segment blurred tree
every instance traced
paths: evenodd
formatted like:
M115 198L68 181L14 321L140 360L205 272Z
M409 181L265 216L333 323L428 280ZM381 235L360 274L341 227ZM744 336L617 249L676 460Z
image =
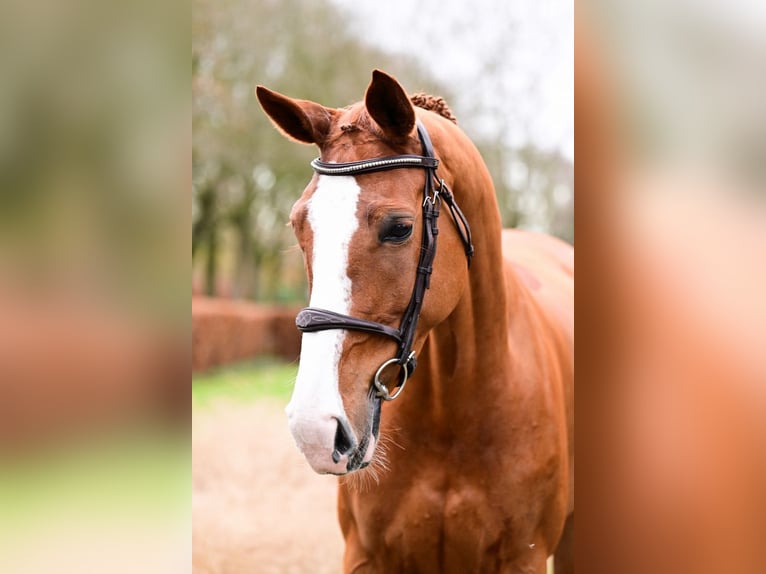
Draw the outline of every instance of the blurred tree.
M573 164L568 155L573 127L572 92L572 40L567 41L572 29L573 7L564 0L519 3L502 0L473 0L470 11L458 3L446 3L441 0L388 0L386 12L376 4L347 0L333 0L355 24L353 29L361 38L402 56L414 54L427 64L435 77L447 83L456 93L448 100L462 127L480 149L493 177L504 225L522 227L552 233L569 241L573 241ZM374 19L376 27L366 25Z
M413 61L385 54L364 45L343 27L346 21L329 2L318 0L192 0L193 179L193 268L205 257L205 292L211 294L222 291L235 296L269 300L301 298L305 290L300 253L287 248L295 243L291 231L285 227L291 207L311 175L307 164L315 155L315 150L288 141L275 131L259 107L253 91L258 82L278 91L335 106L356 102L368 84L371 68L378 67L391 71L409 87L448 96L445 89L437 86Z
M504 225L551 232L572 242L573 238L573 164L558 152L509 142L508 133L516 133L523 111L502 98L489 98L489 94L508 93L507 34L495 34L483 39L485 60L477 52L472 85L450 83L461 92L456 94L435 82L406 49L388 52L370 46L353 19L328 0L192 0L193 181L192 266L206 293L269 300L303 299L306 290L302 259L287 225L290 208L311 176L308 163L317 153L312 147L297 145L276 132L260 109L252 90L259 83L284 93L338 107L357 101L365 91L372 69L378 67L395 74L410 91L426 91L447 98L463 127L479 146L494 178ZM418 26L420 43L426 36L438 45L441 23L427 21Z
M530 144L519 148L510 148L499 141L479 142L480 150L493 176L504 227L519 227L553 234L569 242L574 243L574 165L557 151L544 151Z

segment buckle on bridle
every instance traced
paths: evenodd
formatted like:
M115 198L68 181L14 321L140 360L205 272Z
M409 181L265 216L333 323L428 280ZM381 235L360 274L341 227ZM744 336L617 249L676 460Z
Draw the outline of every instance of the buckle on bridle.
M424 201L422 205L424 207L429 203L434 206L441 201L439 194L439 189L433 189L433 196L429 196L427 192L425 195Z
M404 364L400 363L400 359L395 357L386 361L379 367L374 376L373 383L377 391L375 396L386 401L391 401L398 397L404 389L410 374L409 370L409 366L415 358L415 351L411 351ZM389 391L386 385L380 381L380 376L387 366L394 364L400 365L403 371L403 378L400 383L396 386L396 390L392 395Z

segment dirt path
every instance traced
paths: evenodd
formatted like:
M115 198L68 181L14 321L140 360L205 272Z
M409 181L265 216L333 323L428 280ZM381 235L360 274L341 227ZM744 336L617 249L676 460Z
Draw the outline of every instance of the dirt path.
M315 475L295 447L289 434L281 403L266 401L248 405L222 400L210 407L194 412L192 445L193 455L192 483L193 491L193 573L198 574L284 574L319 574L340 572L343 544L335 514L336 496L336 478Z

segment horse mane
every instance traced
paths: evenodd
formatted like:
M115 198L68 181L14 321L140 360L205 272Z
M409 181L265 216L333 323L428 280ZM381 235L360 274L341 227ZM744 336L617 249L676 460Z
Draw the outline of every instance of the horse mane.
M442 98L420 92L410 96L411 103L416 106L436 113L457 124L457 120L444 99Z

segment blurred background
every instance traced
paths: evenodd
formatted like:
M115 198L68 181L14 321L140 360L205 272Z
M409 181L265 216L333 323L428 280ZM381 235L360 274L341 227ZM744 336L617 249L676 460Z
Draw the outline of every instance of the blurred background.
M75 0L67 2L13 1L0 4L0 413L0 572L157 572L190 570L189 327L188 241L190 182L188 8L174 3Z
M583 571L632 574L766 572L766 373L766 127L765 114L766 11L761 1L622 1L578 3L575 43L575 138L578 157L576 330L577 334L577 450L580 470L578 498L577 567Z

